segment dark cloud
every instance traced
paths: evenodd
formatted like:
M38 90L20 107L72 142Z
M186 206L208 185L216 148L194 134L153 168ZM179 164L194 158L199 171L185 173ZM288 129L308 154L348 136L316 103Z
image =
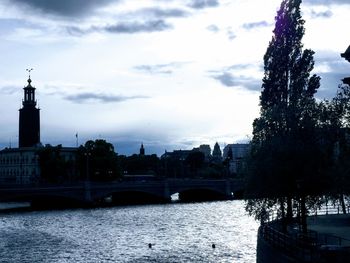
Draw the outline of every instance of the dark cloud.
M72 95L68 95L64 96L64 99L77 103L99 102L106 103L121 102L134 99L146 98L150 98L146 96L126 96L112 95L100 93L84 92Z
M72 36L81 36L86 34L91 33L93 32L92 28L87 29L83 29L76 26L67 26L65 29L68 34Z
M258 72L262 71L262 67L254 64L233 64L235 65L227 66L220 70L214 70L208 71L210 77L218 81L223 85L227 87L236 87L240 86L252 91L260 91L261 85L262 74L256 77L247 76L243 73L246 71L253 70Z
M137 15L148 16L159 18L182 17L185 17L189 15L189 12L186 11L182 9L176 8L171 8L167 9L155 7L150 7L152 8L147 8L141 9L133 13L129 13L132 15Z
M173 28L172 27L172 26L164 21L165 20L150 20L152 21L141 22L143 23L137 22L128 22L120 23L113 25L108 25L103 28L103 30L104 30L111 33L126 33L133 34L131 33L150 32L162 31Z
M242 70L254 67L252 65L253 64L235 64L233 65L232 65L226 68L225 70ZM261 69L262 69L262 66L258 67ZM254 65L255 68L256 66Z
M172 29L172 25L167 23L163 20L149 20L151 21L139 22L123 22L102 26L92 26L89 28L85 29L74 26L66 27L66 30L70 35L79 36L95 32L105 32L119 34L126 34L145 33L149 33L162 31Z
M219 27L213 24L208 26L207 27L206 29L210 31L215 33L220 31Z
M214 7L218 7L219 5L219 4L218 0L191 0L188 6L195 9L201 9Z
M271 25L268 22L264 21L257 21L259 22L255 22L247 23L243 24L242 27L248 30L260 27L267 27Z
M169 74L173 73L174 69L175 69L179 68L185 64L189 63L187 62L170 62L172 63L163 64L145 65L139 65L134 67L134 69L150 74Z
M249 90L256 91L260 91L261 85L261 80L256 79L243 76L236 76L229 72L225 71L224 72L213 74L211 77L217 80L223 85L229 87L234 87L241 86Z
M95 9L105 6L112 3L118 2L121 0L11 0L7 1L12 5L15 4L21 8L26 9L31 9L35 11L38 11L45 14L50 14L67 17L71 17L82 16L87 15L93 13Z
M330 11L332 10L321 11L323 12L317 12L313 10L311 12L311 17L314 18L329 18L334 14Z
M349 0L304 0L303 2L308 5L323 5L328 6L333 4L337 5L335 4L350 4Z
M4 86L0 88L0 94L9 95L11 95L19 92L20 88L21 87L14 86L8 85L10 86Z
M136 66L133 68L139 71L142 71L151 74L170 74L174 71L170 69L165 65L138 65L140 66Z
M230 27L228 28L227 29L227 35L229 39L229 40L233 40L237 37L236 36L231 27Z
M225 86L229 87L238 86L239 84L235 79L231 73L227 72L224 72L213 76L213 78L219 81Z
M328 99L334 97L339 84L341 84L343 78L350 76L350 68L349 64L342 58L341 58L339 53L326 51L320 51L315 53L315 62L316 68L313 72L321 77L321 86L315 97L322 99L326 98ZM319 67L328 69L326 70L318 70L318 66Z
M321 85L317 92L315 96L320 99L330 99L334 97L335 97L337 91L338 85L342 83L341 79L342 79L348 75L344 74L343 74L335 72L324 72L322 73L317 73L321 78Z
M339 53L326 51L319 51L315 53L315 65L316 67L312 74L318 74L321 78L321 85L316 95L317 99L322 99L326 98L329 99L335 96L339 84L341 84L343 78L350 76L349 64L345 60L341 58ZM249 64L237 64L225 68L220 71L217 70L209 72L212 78L218 81L223 85L227 87L232 87L241 86L247 89L255 91L260 91L261 87L261 79L248 77L236 74L241 70L246 70L253 66ZM261 72L263 70L260 65Z

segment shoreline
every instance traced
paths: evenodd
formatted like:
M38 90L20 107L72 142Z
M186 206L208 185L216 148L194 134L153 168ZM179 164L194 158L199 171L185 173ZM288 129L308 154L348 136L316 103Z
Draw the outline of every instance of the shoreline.
M29 202L0 202L0 214L2 214L12 212L19 212L32 211L32 209Z
M328 214L326 215L320 215L316 216L312 215L307 217L309 229L307 234L304 234L294 228L286 232L281 231L281 224L280 220L275 220L264 224L259 227L257 245L257 262L261 263L304 262L346 262L345 259L349 258L350 252L350 214Z

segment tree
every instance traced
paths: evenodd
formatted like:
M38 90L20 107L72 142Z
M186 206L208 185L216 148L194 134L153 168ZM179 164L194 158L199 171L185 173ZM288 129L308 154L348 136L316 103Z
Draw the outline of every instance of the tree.
M332 164L328 172L332 180L330 180L330 194L334 202L337 199L342 206L343 213L346 213L344 195L350 193L350 166L349 162L350 154L350 109L350 85L338 85L338 90L336 96L330 101L325 101L320 104L321 110L320 121L324 135L323 140L332 162Z
M318 160L319 154L318 142L315 136L317 123L318 109L314 96L320 85L320 78L315 75L310 76L314 63L312 50L308 49L303 50L302 38L304 34L304 21L301 16L300 9L301 0L283 0L275 18L275 30L264 57L264 74L260 99L260 117L254 120L251 153L249 165L249 176L247 182L248 191L257 197L269 198L279 204L281 216L285 217L285 201L287 205L287 215L291 218L292 208L291 198L297 195L301 200L300 204L304 219L306 215L305 206L305 195L314 179L320 164ZM249 202L247 207L248 211L255 211L252 207L255 203ZM267 203L272 204L268 202L260 202L259 205Z
M41 173L41 180L45 182L54 183L59 183L68 182L76 179L75 161L71 160L65 160L62 154L62 145L52 146L47 144L46 146L38 150L39 162Z
M222 160L222 153L219 145L217 141L214 146L213 152L212 157L213 155L213 160L217 162L223 161Z
M129 174L134 175L144 175L146 174L158 176L160 175L159 172L160 161L156 154L148 155L140 155L134 154L134 155L126 157L123 158L122 163L122 169Z
M186 164L189 165L191 172L196 176L197 176L198 170L203 167L203 166L205 162L205 154L199 151L192 151L187 157L185 161Z
M109 181L114 180L120 177L120 170L117 159L117 154L115 153L113 145L101 139L99 139L94 141L90 140L86 142L84 146L80 146L78 150L78 155L77 157L80 169L81 179L86 179L87 174L88 172L89 179L95 181Z

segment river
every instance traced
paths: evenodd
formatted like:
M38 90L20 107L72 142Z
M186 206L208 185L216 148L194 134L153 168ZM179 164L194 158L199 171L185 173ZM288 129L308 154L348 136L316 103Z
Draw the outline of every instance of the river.
M158 205L130 206L106 208L42 211L0 213L0 262L65 262L83 263L90 262L167 262L255 262L258 223L246 215L244 208L244 201L228 201L181 204L181 203ZM152 247L147 247L150 242ZM214 243L216 248L211 248Z

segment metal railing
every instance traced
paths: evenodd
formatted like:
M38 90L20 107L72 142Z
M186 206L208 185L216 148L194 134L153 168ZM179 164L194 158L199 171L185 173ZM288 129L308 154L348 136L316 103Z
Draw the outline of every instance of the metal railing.
M293 233L287 232L285 233L276 229L274 223L268 223L261 226L259 230L259 234L269 243L274 247L282 251L286 254L292 257L297 259L301 262L311 262L318 258L317 247L317 243L315 238L311 232L307 234Z
M350 240L345 238L329 234L319 233L315 231L309 230L305 233L301 233L300 226L296 223L290 224L287 228L283 228L282 221L278 213L275 211L268 215L267 219L267 223L262 224L259 230L259 235L263 237L268 243L301 262L316 262L320 259L321 250L326 247L340 248L350 247ZM317 218L318 216L336 214L342 214L342 210L340 205L335 205L325 205L320 208L314 210L312 214L308 216ZM347 213L350 213L350 205L346 205L346 209ZM294 221L298 222L298 217L294 217Z

